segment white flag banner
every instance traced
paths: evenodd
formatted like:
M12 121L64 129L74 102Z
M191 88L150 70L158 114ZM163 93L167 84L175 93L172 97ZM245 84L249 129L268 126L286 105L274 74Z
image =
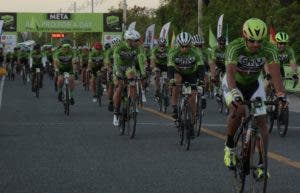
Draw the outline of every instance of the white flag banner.
M145 38L145 43L150 45L151 49L153 46L154 40L155 24L153 24L149 26L146 31Z
M218 21L217 30L217 38L221 37L222 35L222 30L223 20L224 14L223 14L219 17Z
M128 27L128 30L135 30L135 28L136 22L132 22Z
M0 36L2 34L2 30L4 22L3 20L0 20Z
M160 35L160 36L158 37L163 38L167 39L168 35L168 33L171 22L166 23L164 26L163 26L161 30Z

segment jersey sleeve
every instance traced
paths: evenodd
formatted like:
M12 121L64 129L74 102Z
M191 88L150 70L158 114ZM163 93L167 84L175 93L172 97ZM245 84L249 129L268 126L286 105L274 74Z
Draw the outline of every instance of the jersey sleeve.
M279 64L280 62L279 63L278 53L277 49L275 45L269 42L266 42L266 44L264 48L264 49L266 53L266 57L268 65L269 64L275 63Z
M238 59L238 50L241 46L239 41L242 41L239 39L232 41L228 46L225 53L225 65L234 64L232 65L237 65Z
M291 64L296 64L295 54L293 49L290 47L288 47L287 52L288 50L289 62Z

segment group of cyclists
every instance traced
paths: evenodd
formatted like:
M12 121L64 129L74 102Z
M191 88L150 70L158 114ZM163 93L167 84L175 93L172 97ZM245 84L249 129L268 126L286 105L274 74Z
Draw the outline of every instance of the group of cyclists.
M42 60L45 54L55 70L54 82L58 90L58 100L62 100L63 73L67 72L71 74L69 78L71 100L71 104L75 103L73 94L76 76L81 73L82 86L90 85L92 89L93 101L97 101L97 96L95 79L98 73L102 74L108 95L108 110L113 112L113 125L118 127L122 91L126 79L140 81L142 102L146 102L146 93L148 70L154 73L155 97L159 97L160 87L160 77L162 73L167 73L167 77L169 88L168 90L173 110L172 116L177 120L178 112L178 101L180 85L187 82L193 85L203 85L205 92L209 93L212 86L220 88L222 92L215 93L217 97L223 97L229 109L229 114L227 120L227 134L224 151L224 164L230 169L234 169L236 165L235 144L233 139L245 111L244 101L249 101L258 97L266 101L265 79L271 80L275 88L277 100L281 102L286 102L287 98L283 83L284 72L283 65L290 65L293 72L292 77L298 80L297 67L293 49L288 46L289 38L288 34L284 32L277 32L276 37L276 46L267 40L267 26L265 22L256 18L251 18L244 22L242 30L242 37L233 40L226 46L226 38L222 36L217 39L219 45L210 49L206 48L203 36L197 34L193 35L187 32L180 32L176 38L176 46L171 48L165 38L159 38L156 45L151 49L149 45L141 43L141 36L139 32L133 29L124 32L123 41L119 38L114 38L111 43L103 46L101 42L96 42L92 48L84 46L79 50L72 48L70 43L62 41L60 46L55 50L50 47L45 48L46 52L37 43L31 51L16 47L12 53L7 53L4 58L3 48L0 48L0 63L10 63L18 66L23 65L32 72L32 81L34 77L34 68L44 68ZM266 108L264 105L255 115L264 143L268 144L268 133L266 117ZM192 116L195 120L197 87L192 85L192 93L189 100L192 108ZM206 107L205 95L203 95L202 109ZM138 97L137 90L133 90L134 96ZM26 58L32 58L31 66ZM235 117L229 115L233 112L237 112ZM42 78L39 86L42 87ZM258 172L261 176L264 172Z

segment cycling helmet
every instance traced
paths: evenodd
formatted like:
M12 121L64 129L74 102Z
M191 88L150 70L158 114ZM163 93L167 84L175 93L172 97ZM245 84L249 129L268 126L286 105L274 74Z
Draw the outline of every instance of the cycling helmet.
M192 40L191 34L187 32L181 32L181 33L177 35L176 40L177 43L181 46L189 46L191 44Z
M124 35L124 39L127 40L139 40L140 38L141 37L139 32L135 30L129 30L125 31Z
M104 46L106 50L110 48L111 48L111 44L110 43L106 43Z
M112 45L117 45L122 41L117 37L116 37L112 39Z
M164 38L159 38L157 42L159 46L166 46L167 42L168 41Z
M287 33L283 32L278 32L275 37L276 42L281 43L285 43L289 42L289 37Z
M100 42L95 42L94 44L94 48L98 50L102 49L102 43Z
M255 18L250 18L252 19L248 19L243 25L243 36L248 39L255 40L261 40L266 37L267 33L267 28L266 24L262 20Z
M224 36L220 36L217 40L219 44L224 45L226 44L226 38Z
M201 45L205 43L203 36L201 36L197 34L193 36L192 39L192 43L195 45L199 45L200 44Z

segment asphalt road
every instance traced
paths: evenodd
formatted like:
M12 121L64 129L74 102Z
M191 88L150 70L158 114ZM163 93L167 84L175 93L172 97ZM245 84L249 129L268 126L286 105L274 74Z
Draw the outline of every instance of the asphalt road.
M148 94L147 108L139 110L136 137L132 141L126 136L119 136L117 129L112 126L112 114L107 111L107 107L99 108L92 100L91 94L84 91L79 85L75 90L75 105L71 107L70 117L63 115L63 106L58 101L51 82L45 76L45 84L38 100L32 93L29 86L23 86L20 79L13 81L5 80L0 115L0 193L7 193L224 193L232 192L232 183L230 173L223 163L223 158L225 123L226 115L217 114L215 102L209 98L204 120L204 131L199 138L192 141L191 150L187 152L177 144L178 138L174 124L169 115L162 115L154 111L157 107L152 96ZM291 193L300 192L300 139L300 113L290 112L290 127L286 138L281 138L275 131L270 135L269 156L269 165L271 176L269 180L268 193Z

